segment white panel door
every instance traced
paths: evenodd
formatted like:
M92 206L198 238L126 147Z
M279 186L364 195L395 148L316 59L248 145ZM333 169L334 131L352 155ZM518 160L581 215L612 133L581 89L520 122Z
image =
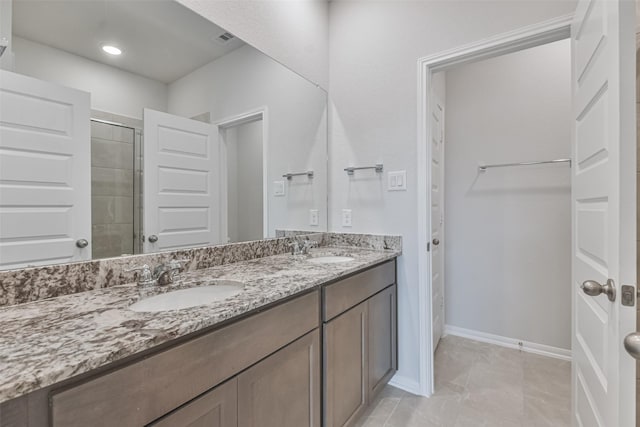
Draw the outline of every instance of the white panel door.
M431 238L430 249L431 257L433 332L433 351L435 351L443 332L445 319L444 306L444 244L443 240L444 172L444 104L432 94L433 100L431 123L432 127L431 154L431 185Z
M91 259L90 94L10 72L0 69L0 269ZM84 238L89 244L83 248L77 247L76 242Z
M633 1L580 0L572 28L572 74L574 126L572 188L573 258L572 274L573 288L573 312L572 417L575 426L630 427L635 425L635 362L623 349L623 336L635 330L635 307L623 307L620 302L620 286L636 284L636 204L635 181L636 177L635 118L635 10ZM613 279L618 294L613 302L605 295L587 296L580 287L584 281L593 280L604 285L608 279Z
M144 216L145 252L152 252L216 244L220 242L219 232L220 212L219 187L219 150L217 126L148 109L144 109Z

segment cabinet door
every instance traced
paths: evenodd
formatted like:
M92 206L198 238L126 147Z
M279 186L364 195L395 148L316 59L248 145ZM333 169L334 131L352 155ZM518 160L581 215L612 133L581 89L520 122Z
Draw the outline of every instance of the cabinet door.
M196 399L150 425L150 427L237 427L237 379L234 378L215 388Z
M368 373L369 400L372 400L391 378L397 369L397 361L396 312L396 284L371 297L367 302L369 335L368 350L369 354Z
M324 372L325 384L324 395L325 427L340 427L353 424L358 418L367 405L367 332L368 328L367 319L367 302L365 301L330 321L324 325L324 344L325 368Z
M238 376L238 427L320 427L320 343L319 330L316 329L283 348Z

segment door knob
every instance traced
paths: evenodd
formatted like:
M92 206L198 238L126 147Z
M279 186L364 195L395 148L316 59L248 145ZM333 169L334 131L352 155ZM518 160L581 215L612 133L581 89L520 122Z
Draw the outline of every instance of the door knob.
M151 235L148 237L148 241L151 243L154 243L158 241L158 237L155 235Z
M432 242L434 246L438 246L440 242L439 239L435 238L434 238Z
M640 359L640 333L636 332L627 335L624 339L624 346L626 350L630 355L636 359Z
M86 239L80 239L76 241L76 245L77 247L82 249L87 247L89 243Z
M615 301L616 297L616 290L614 282L612 279L608 279L605 285L602 285L597 282L598 281L588 280L582 283L581 288L586 295L593 296L597 296L601 294L606 294L608 298L611 302Z

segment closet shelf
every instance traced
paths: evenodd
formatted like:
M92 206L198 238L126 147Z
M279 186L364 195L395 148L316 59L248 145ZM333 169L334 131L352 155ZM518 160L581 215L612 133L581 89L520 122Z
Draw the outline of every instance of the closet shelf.
M539 161L535 161L512 163L495 164L483 165L478 165L478 172L486 172L487 169L494 168L511 167L536 165L547 164L568 163L569 167L571 167L571 159L557 159L553 160Z

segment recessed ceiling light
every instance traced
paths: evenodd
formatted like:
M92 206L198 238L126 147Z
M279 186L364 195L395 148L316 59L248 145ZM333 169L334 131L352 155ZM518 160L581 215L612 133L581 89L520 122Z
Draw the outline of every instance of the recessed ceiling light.
M107 53L111 55L120 55L122 52L122 50L114 46L108 45L104 45L103 47L102 45L102 50Z

